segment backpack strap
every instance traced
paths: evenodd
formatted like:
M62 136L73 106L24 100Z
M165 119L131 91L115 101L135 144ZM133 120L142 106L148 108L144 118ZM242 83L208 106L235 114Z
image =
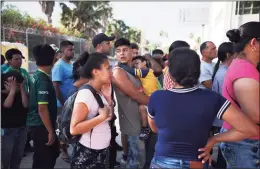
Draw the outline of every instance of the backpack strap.
M81 86L79 90L84 89L89 89L91 91L95 98L100 108L103 108L104 106L104 104L100 96L94 88L88 84L83 85L82 88Z
M84 89L89 89L91 91L95 98L100 108L103 108L104 106L104 104L100 96L94 88L88 84L86 84L81 87L80 88L78 91ZM93 131L94 128L93 127L90 131L90 149L91 147L91 138ZM98 115L98 113L97 113L95 117L99 116Z

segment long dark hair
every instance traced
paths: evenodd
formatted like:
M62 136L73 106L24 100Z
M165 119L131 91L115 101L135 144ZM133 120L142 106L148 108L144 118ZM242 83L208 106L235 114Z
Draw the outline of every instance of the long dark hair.
M218 59L218 60L214 68L212 79L212 83L214 79L217 71L218 71L220 63L220 62L224 62L227 58L227 54L229 54L233 55L234 53L233 48L233 44L230 42L225 42L223 43L219 46L217 55Z
M237 29L234 29L227 31L226 35L229 39L230 41L234 43L234 52L239 53L243 51L246 45L251 39L256 38L258 39L256 40L260 40L260 22L252 21L253 22L248 22L242 25Z
M72 74L74 81L78 81L76 80L80 79L80 77L79 68L83 66L87 61L89 57L89 54L86 50L85 52L81 54L73 64L73 69L72 73L73 72Z

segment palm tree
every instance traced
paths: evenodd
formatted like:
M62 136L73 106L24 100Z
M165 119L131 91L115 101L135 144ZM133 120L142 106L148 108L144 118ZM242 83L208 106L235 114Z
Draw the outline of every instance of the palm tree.
M116 39L121 38L126 38L130 40L132 42L138 43L139 44L141 40L141 31L138 30L134 28L132 28L126 25L124 21L120 20L118 20L114 19L109 25L108 23L106 34L114 34L116 37Z
M107 20L112 17L112 9L108 1L70 1L73 5L74 3L75 7L74 9L70 9L66 4L62 3L60 3L62 10L61 18L61 22L64 26L70 30L76 30L82 33L83 33L89 38L94 36L98 30L103 28L107 26Z
M108 23L106 34L111 35L109 34L114 34L116 37L116 39L120 38L124 38L122 37L126 38L125 35L126 35L129 28L124 22L125 21L119 20L114 19L109 25Z
M39 1L40 4L42 8L42 12L45 13L46 17L47 15L48 23L50 24L52 23L52 19L51 19L53 11L55 5L55 1Z

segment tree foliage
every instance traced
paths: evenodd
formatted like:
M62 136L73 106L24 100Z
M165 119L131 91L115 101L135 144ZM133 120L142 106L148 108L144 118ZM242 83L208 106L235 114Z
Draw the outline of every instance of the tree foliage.
M55 1L39 1L40 4L42 9L42 11L47 17L49 25L50 24L52 23L52 19L51 19L55 4Z
M120 20L118 20L114 19L111 23L108 24L106 32L108 34L114 34L118 40L118 38L126 38L133 42L140 44L141 38L141 31L140 31L135 28L130 27L126 25L124 21Z
M94 36L98 30L104 28L108 22L107 21L108 19L112 17L112 8L109 3L108 1L69 1L76 7L72 9L71 9L64 3L60 3L62 10L61 18L61 22L64 26L70 30L76 30L82 33L85 33L86 37L90 38Z
M15 6L11 5L7 5L3 10L1 13L1 26L17 29L21 31L25 31L28 28L33 28L37 30L36 32L40 32L49 31L53 33L58 34L73 36L78 37L83 37L83 36L80 32L76 31L72 31L67 29L68 28L56 28L49 24L43 19L40 18L36 19L30 16L29 14L25 13L21 13Z

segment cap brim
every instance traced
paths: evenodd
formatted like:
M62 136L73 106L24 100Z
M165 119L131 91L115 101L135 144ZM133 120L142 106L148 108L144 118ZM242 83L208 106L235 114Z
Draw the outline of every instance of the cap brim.
M106 41L113 41L115 38L115 36L110 36L112 37L108 37Z

